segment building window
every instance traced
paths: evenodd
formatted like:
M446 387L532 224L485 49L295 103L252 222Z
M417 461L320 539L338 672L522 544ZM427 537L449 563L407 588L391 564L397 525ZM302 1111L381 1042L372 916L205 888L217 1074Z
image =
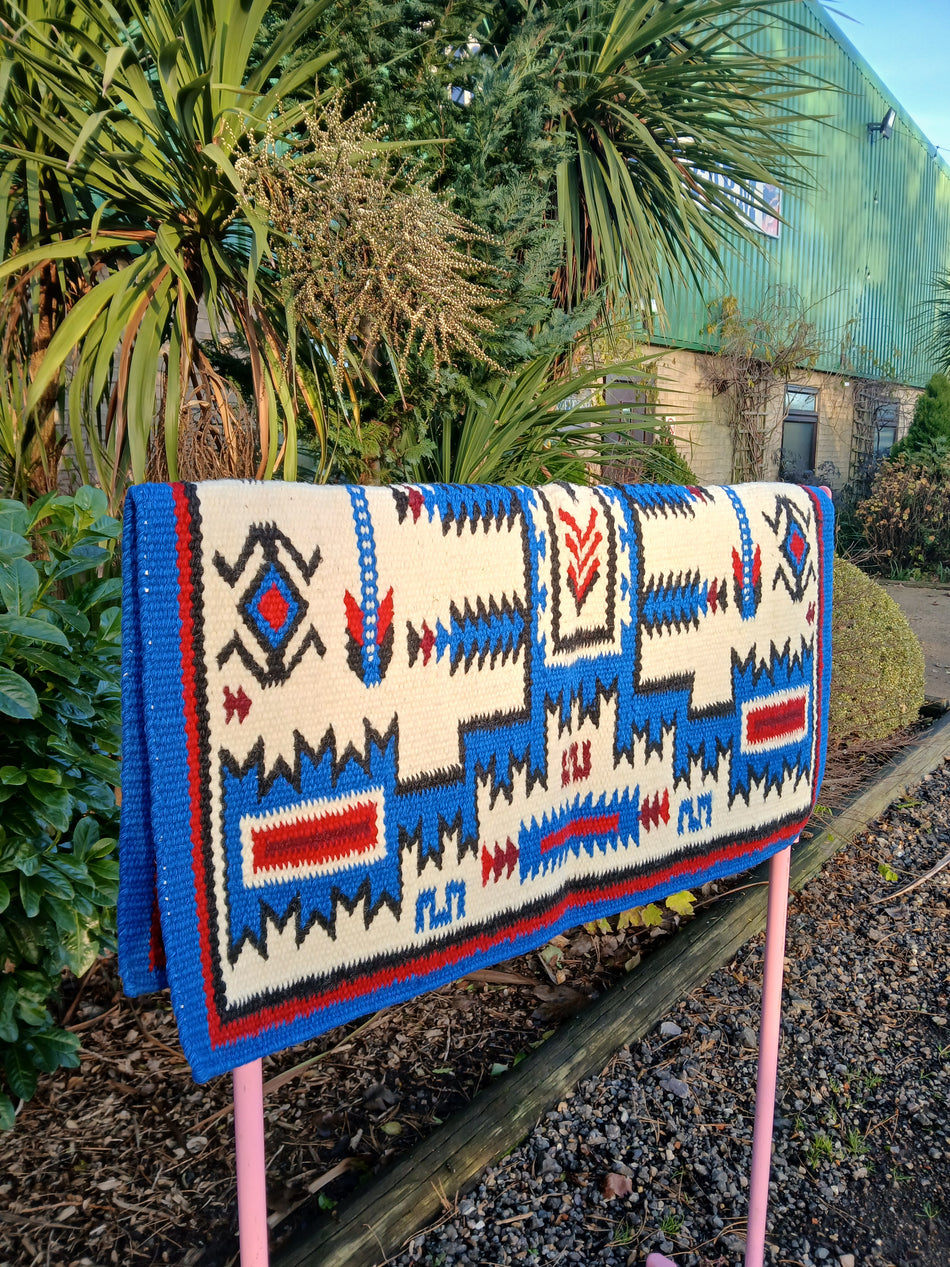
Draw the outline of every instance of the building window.
M898 401L889 401L877 404L873 416L873 457L877 460L887 457L897 440L900 407Z
M791 385L786 388L779 478L793 482L805 479L814 474L818 418L818 389Z
M627 434L633 439L646 444L654 443L655 435L652 428L655 423L655 410L649 399L650 392L647 384L631 380L620 380L608 377L608 383L604 395L605 404L615 407L618 421L633 423L642 420L646 429L635 429Z

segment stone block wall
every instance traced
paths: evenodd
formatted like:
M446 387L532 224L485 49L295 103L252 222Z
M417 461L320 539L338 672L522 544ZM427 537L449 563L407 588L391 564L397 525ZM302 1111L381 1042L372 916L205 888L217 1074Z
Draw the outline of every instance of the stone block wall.
M657 415L669 424L679 448L702 484L726 484L732 480L732 436L728 421L728 410L724 398L715 396L709 382L710 354L681 349L649 347L646 354L656 357ZM815 465L818 477L834 489L842 488L849 480L855 412L855 384L847 376L804 370L795 373L789 384L816 388L818 420ZM766 478L778 478L784 411L784 383L775 384L768 412L769 456ZM901 402L898 438L907 432L913 413L914 403L920 393L917 389L895 386L892 394Z

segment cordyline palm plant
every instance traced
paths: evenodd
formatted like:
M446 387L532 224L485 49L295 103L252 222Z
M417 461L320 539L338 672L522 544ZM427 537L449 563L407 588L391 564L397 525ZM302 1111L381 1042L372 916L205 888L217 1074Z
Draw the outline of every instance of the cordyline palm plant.
M617 406L597 402L605 370L600 366L556 374L557 354L535 357L511 373L490 378L460 418L443 422L438 450L426 469L427 478L449 482L535 485L555 480L587 484L591 467L603 467L631 450L631 434L661 430L643 419L619 420ZM655 379L655 363L644 357L610 365L613 374L648 383ZM645 461L655 460L649 474L662 483L668 477L661 448L641 447Z
M270 262L270 228L244 197L233 159L251 137L272 125L277 106L314 81L330 54L315 55L296 65L288 59L326 6L324 0L308 0L292 12L262 56L252 50L270 0L152 0L147 6L128 0L121 12L103 0L60 0L57 13L26 12L4 2L3 52L33 84L16 98L16 110L31 138L2 145L9 158L2 190L9 209L38 178L93 200L96 210L64 200L54 222L35 223L0 270L0 278L23 280L42 267L70 269L87 280L84 293L70 305L43 354L25 404L33 412L70 367L69 416L76 459L85 478L87 457L94 462L101 484L117 497L129 463L135 480L145 478L161 362L167 367L162 416L168 474L178 475L178 430L182 409L195 394L215 410L224 432L240 423L233 392L208 363L197 338L199 315L205 311L213 340L226 331L239 338L249 359L258 424L256 475L270 475L280 460L291 478L296 466L296 419L302 404L313 415L321 436L322 410L313 375L297 371L295 328ZM291 136L302 115L285 103L280 124ZM82 423L103 401L106 413L103 432Z
M27 388L37 372L57 327L72 304L89 288L84 260L46 258L4 279L0 289L0 444L5 486L31 485L39 491L54 485L57 452L60 442L55 426L58 383L54 382L37 399L31 414L25 410ZM87 190L75 187L69 177L44 161L49 149L43 119L56 114L55 96L24 60L5 56L0 66L0 260L19 253L32 240L56 241L61 235L60 225L90 220L95 209ZM72 0L27 0L17 14L7 5L0 6L0 32L13 36L16 21L24 22L18 38L21 47L34 42L38 19L60 24L72 9Z
M726 244L756 236L737 200L769 212L754 182L782 185L801 178L804 152L794 139L795 101L820 82L794 59L772 49L794 25L782 0L558 0L538 6L535 40L549 43L562 104L551 125L561 132L566 150L557 167L555 205L564 240L564 258L554 280L555 296L568 306L601 289L610 302L631 302L648 320L652 304L661 302L664 282L701 278L720 265Z

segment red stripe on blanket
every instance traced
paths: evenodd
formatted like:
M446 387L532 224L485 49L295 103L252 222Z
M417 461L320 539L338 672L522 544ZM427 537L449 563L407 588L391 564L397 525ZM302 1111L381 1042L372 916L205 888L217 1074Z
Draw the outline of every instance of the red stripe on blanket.
M323 865L353 856L363 855L376 848L379 842L377 806L369 800L336 812L299 818L295 821L281 822L252 830L252 866L255 873L289 867Z
M760 706L749 710L746 721L746 738L749 743L762 743L791 735L804 730L806 723L806 712L807 696L804 694L776 704Z
M542 838L540 842L540 851L542 855L551 851L572 840L582 839L586 837L605 834L616 834L619 830L619 813L581 818L567 824L560 829Z

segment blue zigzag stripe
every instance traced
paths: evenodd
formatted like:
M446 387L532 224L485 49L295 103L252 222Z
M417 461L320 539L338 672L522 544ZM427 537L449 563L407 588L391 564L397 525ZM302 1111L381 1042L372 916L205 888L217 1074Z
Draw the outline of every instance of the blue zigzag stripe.
M684 580L678 577L675 583L672 578L664 585L662 577L656 585L652 585L647 589L642 611L645 624L652 627L665 626L679 626L692 622L697 622L700 615L706 615L708 610L708 583L702 580L698 574L694 578L688 573Z
M448 629L439 621L437 625L435 648L439 660L448 651L453 669L463 658L467 667L477 655L480 667L489 656L493 662L500 654L503 660L509 654L516 656L525 639L526 627L525 617L519 605L513 605L503 597L501 604L496 604L493 599L488 607L479 599L473 612L468 602L461 614L453 603L451 610L452 616Z

